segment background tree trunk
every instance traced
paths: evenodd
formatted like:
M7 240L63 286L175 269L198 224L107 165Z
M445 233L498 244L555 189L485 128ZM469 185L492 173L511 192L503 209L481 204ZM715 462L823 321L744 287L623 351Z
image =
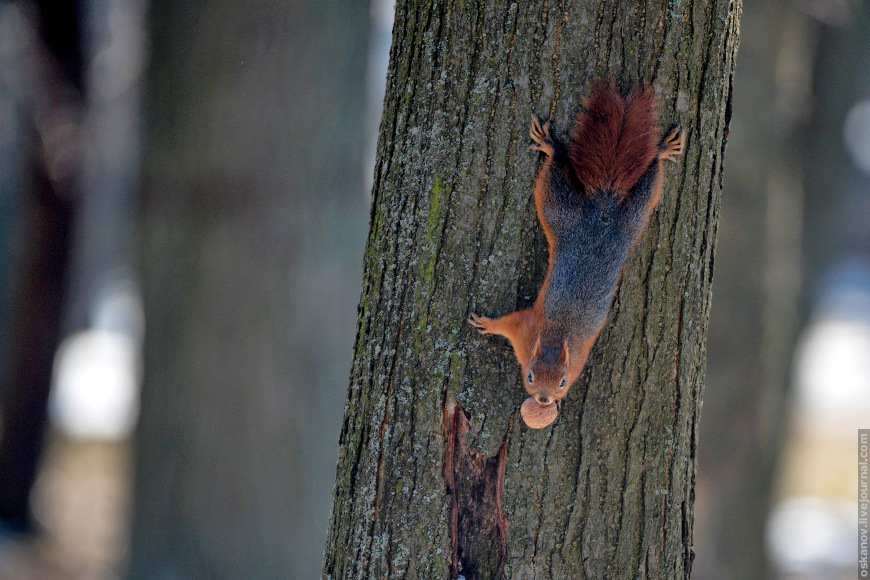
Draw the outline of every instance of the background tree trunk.
M333 439L340 426L340 404L353 341L353 311L364 239L365 193L361 190L368 5L364 2L253 1L151 3L152 61L147 75L147 152L140 220L140 267L147 320L141 417L137 439L131 561L131 578L314 578L319 570L336 455L323 452L323 438Z
M804 211L804 277L807 287L802 310L802 322L806 322L822 293L831 281L831 271L846 259L870 259L870 199L867 195L868 174L857 167L846 147L844 133L847 116L855 105L868 99L870 92L869 67L865 56L870 45L870 6L864 3L829 6L825 3L815 3L814 7L832 9L821 28L813 81L814 104L807 174L807 193Z
M324 566L326 578L493 578L503 569L510 578L688 578L691 569L696 440L721 174L741 2L582 2L541 0L521 3L397 3L386 100L379 144L357 340L341 440L334 504ZM623 88L654 85L660 97L664 123L682 126L688 137L688 153L667 171L667 187L651 225L628 262L612 311L583 378L572 390L555 425L538 432L526 428L516 412L523 397L513 353L503 339L478 336L466 322L470 312L500 315L533 302L547 265L545 242L535 217L532 188L538 155L527 150L529 116L534 113L553 119L557 135L566 138L592 79L614 76Z
M0 362L0 524L19 531L31 530L30 495L37 476L48 418L48 403L54 357L62 337L62 322L68 279L68 258L71 234L78 203L81 153L79 140L82 76L81 36L76 16L77 2L39 2L31 15L26 8L9 4L0 7L0 35L4 40L0 52L0 94L7 116L21 121L18 132L5 134L3 139L25 151L17 159L6 157L3 164L11 170L0 186L15 187L0 194L5 210L14 210L0 218L11 231L2 235L12 259L0 264L2 287ZM5 165L14 159L18 167ZM13 174L19 179L6 181Z
M694 580L769 579L765 534L777 464L785 438L787 390L798 319L801 286L801 237L807 143L806 129L811 109L811 83L817 27L793 0L768 0L747 5L744 15L735 83L734 112L724 179L727 195L723 199L716 259L715 297L711 311L708 368L699 446L697 529L698 559L695 566Z

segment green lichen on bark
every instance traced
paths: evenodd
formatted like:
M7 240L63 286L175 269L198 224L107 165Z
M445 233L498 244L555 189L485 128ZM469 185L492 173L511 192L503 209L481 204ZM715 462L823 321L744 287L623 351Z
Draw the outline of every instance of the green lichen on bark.
M454 399L472 415L471 441L476 451L490 457L508 440L504 503L509 523L507 578L688 578L690 572L695 446L725 131L725 103L737 42L740 1L539 2L507 3L481 2L398 2L373 194L372 229L366 253L359 333L350 384L324 572L326 578L447 578L450 563L449 498L443 473L446 405ZM534 301L548 258L531 197L538 154L527 150L530 114L552 118L557 135L566 138L593 79L613 77L624 89L653 85L659 95L664 123L685 129L687 154L668 169L665 193L648 231L629 260L609 318L583 378L573 388L555 425L537 432L511 420L524 396L513 354L504 339L478 336L465 322L471 312L498 316ZM491 578L495 570L478 570L478 578Z

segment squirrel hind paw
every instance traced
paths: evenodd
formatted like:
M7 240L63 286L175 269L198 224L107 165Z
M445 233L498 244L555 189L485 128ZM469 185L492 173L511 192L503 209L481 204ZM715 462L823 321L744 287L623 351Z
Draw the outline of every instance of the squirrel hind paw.
M551 133L551 124L549 120L541 126L539 118L535 115L532 115L530 129L530 136L535 143L529 149L540 151L552 157L554 150L554 142Z
M684 150L684 135L681 129L674 127L662 141L660 148L659 158L663 160L669 160L674 161L674 157L682 154Z

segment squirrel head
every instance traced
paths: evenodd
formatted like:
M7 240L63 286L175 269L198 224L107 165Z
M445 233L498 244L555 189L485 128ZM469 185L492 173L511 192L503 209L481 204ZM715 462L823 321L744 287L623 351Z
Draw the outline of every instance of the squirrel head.
M571 357L567 341L562 341L554 345L542 345L541 336L539 335L533 348L529 364L523 369L524 375L523 381L527 392L541 405L547 405L559 401L567 394L569 385L569 367Z

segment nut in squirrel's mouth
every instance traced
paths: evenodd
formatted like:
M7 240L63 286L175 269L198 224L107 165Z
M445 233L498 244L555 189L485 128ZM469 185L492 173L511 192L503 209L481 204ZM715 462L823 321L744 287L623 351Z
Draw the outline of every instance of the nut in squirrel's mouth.
M558 415L560 405L557 399L545 405L538 403L534 397L528 397L523 403L520 410L523 419L527 426L534 429L541 429L553 423Z

